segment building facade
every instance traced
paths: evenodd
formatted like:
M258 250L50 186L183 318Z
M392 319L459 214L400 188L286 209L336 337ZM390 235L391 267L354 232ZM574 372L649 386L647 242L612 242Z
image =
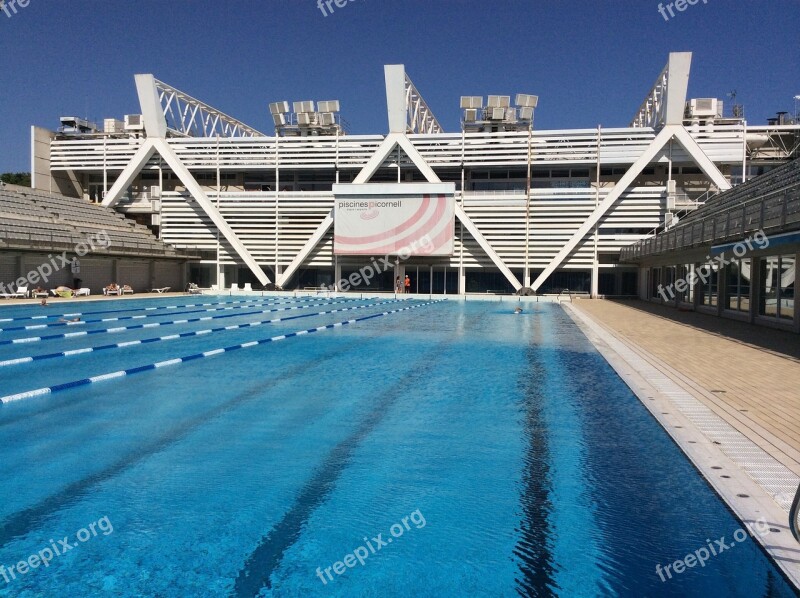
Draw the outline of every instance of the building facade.
M455 213L452 252L447 255L410 255L369 281L370 290L392 290L395 277L410 274L414 291L432 293L573 291L597 295L638 295L640 282L637 265L620 262L620 250L676 222L719 192L786 161L797 153L799 127L791 122L751 126L740 115L726 118L718 100L686 100L691 53L673 53L628 127L539 131L533 126L534 96L518 96L514 107L507 96L462 99L462 131L445 132L400 64L385 67L389 134L347 135L337 119L338 102L297 102L291 113L287 101L271 106L277 133L268 136L146 74L135 76L142 115L130 115L125 122L107 119L102 132L89 127L60 132L32 129L33 187L90 198L152 227L165 242L203 257L192 269L191 278L203 286L248 282L294 289L333 284L381 256L345 254L334 249L336 196L352 185L374 185L383 192L394 186L452 183Z

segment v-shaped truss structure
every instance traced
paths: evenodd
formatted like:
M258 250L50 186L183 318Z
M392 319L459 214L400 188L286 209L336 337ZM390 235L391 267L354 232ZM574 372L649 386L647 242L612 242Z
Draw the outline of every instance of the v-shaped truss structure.
M267 275L251 252L254 246L241 240L182 159L181 140L169 139L170 134L231 137L262 136L259 132L148 75L137 75L136 80L146 137L105 196L104 205L113 206L156 153L177 176L198 206L209 218L220 235L263 285L269 282ZM620 179L603 189L603 199L598 195L593 209L577 228L568 230L569 236L559 243L558 250L547 260L530 286L536 290L589 239L648 164L661 160L675 148L680 150L685 159L695 163L713 185L726 190L730 184L682 123L691 59L691 53L673 53L637 116L636 125L650 129L655 135L630 154L633 160ZM443 135L441 126L406 73L403 65L386 65L385 76L389 133L368 155L353 183L367 184L380 169L402 164L414 167L430 183L441 182L430 163L430 150L426 149L426 136ZM522 282L503 259L503 248L493 239L491 229L480 230L481 221L472 219L461 202L456 205L455 214L463 232L468 235L517 291L527 285L532 272L526 252ZM281 269L276 258L274 275L278 284L285 285L325 240L334 218L332 211L324 217L286 267ZM278 138L262 141L273 144L277 164ZM529 247L530 226L526 223L525 248ZM462 264L460 290L464 292L464 268ZM532 203L529 191L525 199L526 211ZM604 163L597 149L597 167ZM529 137L527 149L528 161L532 154ZM339 141L337 137L335 148L338 161ZM595 250L594 269L599 264ZM465 142L461 135L461 153ZM279 192L275 189L275 206ZM275 256L278 245L276 232Z
M265 137L263 133L195 98L157 79L153 79L169 132L180 136L205 137Z
M442 133L443 129L434 115L408 76L406 74L405 79L405 94L407 110L407 133L422 133L431 134Z

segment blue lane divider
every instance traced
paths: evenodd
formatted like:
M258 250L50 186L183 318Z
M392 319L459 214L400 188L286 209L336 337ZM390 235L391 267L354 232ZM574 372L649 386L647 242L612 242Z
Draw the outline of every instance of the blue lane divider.
M362 309L396 303L402 300L397 299L381 302L297 315L250 322L241 324L161 336L91 347L86 347L77 349L32 356L23 357L0 361L0 367L4 367L44 360L126 347L209 334L213 333L288 321L298 319ZM332 305L332 302L322 304L314 304L306 307L311 307L325 305Z
M157 316L162 314L137 314L139 315L121 316L110 318L94 319L71 322L59 322L1 328L0 332L5 332L43 329L66 324L74 326L96 323L131 320L138 319L145 319ZM287 301L261 301L239 302L228 302L220 305L227 305L233 303L243 303L243 305L234 305L230 307L217 307L213 308L173 312L169 315L180 315L205 312L222 311L240 309L262 305L278 305L290 303L301 303L308 300L291 300ZM75 314L66 314L65 317L70 317ZM135 311L133 310L123 310L126 311Z
M405 307L321 326L297 331L281 335L251 341L235 345L224 347L127 369L103 374L47 387L17 393L0 397L0 401L4 404L15 401L58 392L108 380L119 378L200 359L238 350L332 329L397 313L414 309L441 302L446 300L434 300Z
M210 316L183 319L164 322L156 322L126 326L81 331L5 340L0 341L0 346L53 340L58 339L109 333L117 333L129 330L142 329L198 322L225 318L240 317L250 315L292 310L324 305L329 305L356 301L356 299L342 299L337 301L329 301L324 303L304 305L292 305L287 307L275 308ZM68 323L65 325L73 325L78 323Z
M222 301L202 303L182 304L175 304L163 306L139 307L132 307L124 309L102 310L87 312L79 312L60 314L51 313L33 316L22 316L14 318L1 318L0 322L10 322L26 320L43 319L62 317L70 317L116 313L135 311L152 311L193 307L235 304L257 301L274 301L278 299L287 299L287 296L269 296L261 298L253 297L236 301Z

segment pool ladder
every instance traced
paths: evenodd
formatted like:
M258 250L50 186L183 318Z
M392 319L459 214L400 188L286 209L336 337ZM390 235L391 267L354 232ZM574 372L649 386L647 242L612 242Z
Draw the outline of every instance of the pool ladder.
M800 522L798 522L798 518L800 515L800 487L799 485L791 507L789 517L789 527L795 539L800 543Z

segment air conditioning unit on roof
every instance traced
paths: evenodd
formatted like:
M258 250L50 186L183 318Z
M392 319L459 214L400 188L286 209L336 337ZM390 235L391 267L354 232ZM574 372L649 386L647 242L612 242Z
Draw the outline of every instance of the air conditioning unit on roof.
M129 114L124 117L125 126L125 130L130 131L137 130L144 130L144 126L143 122L142 115L138 114Z

